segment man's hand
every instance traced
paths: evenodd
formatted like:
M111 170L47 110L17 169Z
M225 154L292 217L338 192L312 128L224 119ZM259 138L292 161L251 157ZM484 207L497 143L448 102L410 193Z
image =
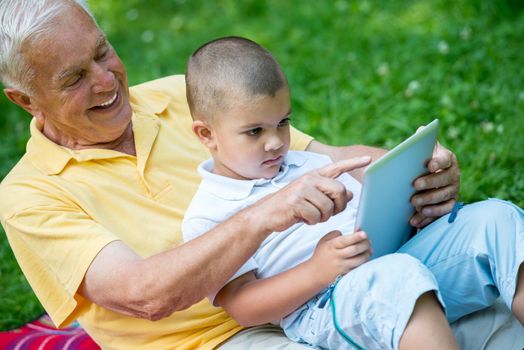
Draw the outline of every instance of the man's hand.
M348 192L343 184L335 179L343 173L366 166L371 161L371 157L364 156L339 161L313 171L309 172L286 186L281 190L264 198L255 204L256 209L253 213L260 216L266 232L278 232L286 229L298 222L304 222L308 224L314 224L328 220L332 216L344 210L348 202L352 197L352 193Z
M365 232L360 231L344 236L338 231L332 231L326 235L319 241L312 257L306 262L314 272L312 275L322 279L325 286L333 282L339 276L347 273L369 260L372 253L370 241L368 240Z
M439 217L450 212L456 201L460 186L460 172L455 155L451 152L437 143L433 153L433 157L428 164L430 174L421 177L415 181L414 186L419 192L412 197L412 201L417 211L410 221L413 226L420 228L430 223ZM313 140L306 150L330 156L335 161L351 157L366 155L371 155L374 161L387 152L386 150L360 145L340 147L336 147L323 144ZM351 175L361 182L363 181L363 171L357 169L351 172Z
M460 173L456 157L452 152L442 146L437 142L432 157L427 166L430 173L415 180L414 184L415 188L418 192L413 196L411 200L416 209L416 212L409 222L416 228L421 228L427 225L436 219L450 212L456 201L460 187Z

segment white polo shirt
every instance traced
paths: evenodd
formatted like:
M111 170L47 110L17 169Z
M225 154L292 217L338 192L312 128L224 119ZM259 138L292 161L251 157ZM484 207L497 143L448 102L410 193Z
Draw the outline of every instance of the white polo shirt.
M283 164L278 174L273 179L239 180L226 177L212 173L213 165L213 160L209 159L199 165L198 171L202 177L202 181L185 215L182 227L184 242L193 239L207 232L212 228L244 208L253 204L265 196L275 192L307 172L332 163L329 157L310 152L300 151L290 151L286 156ZM318 242L323 236L333 230L338 230L345 234L353 232L361 188L361 184L348 174L343 174L338 178L354 196L344 211L332 217L328 221L313 225L298 223L283 232L275 232L266 238L256 252L233 276L230 281L249 271L253 271L258 278L267 278L287 270L303 262L311 257ZM216 293L209 298L214 299Z

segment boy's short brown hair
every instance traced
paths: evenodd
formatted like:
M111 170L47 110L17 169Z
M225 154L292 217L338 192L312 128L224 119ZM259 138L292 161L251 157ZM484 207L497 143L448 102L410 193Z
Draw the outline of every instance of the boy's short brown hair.
M258 44L246 38L230 36L211 41L203 45L192 54L189 60L186 71L186 94L193 119L211 120L214 114L227 111L237 101L259 95L267 95L274 96L283 87L287 87L288 83L285 75L272 54Z

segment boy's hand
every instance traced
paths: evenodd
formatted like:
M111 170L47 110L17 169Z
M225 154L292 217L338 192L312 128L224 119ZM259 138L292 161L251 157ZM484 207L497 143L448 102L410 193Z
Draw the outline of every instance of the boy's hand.
M369 260L372 253L370 241L368 240L365 232L360 231L347 235L343 235L338 231L332 231L326 235L319 241L312 257L305 263L309 264L316 278L320 278L322 283L327 286L335 280L340 275L345 274Z

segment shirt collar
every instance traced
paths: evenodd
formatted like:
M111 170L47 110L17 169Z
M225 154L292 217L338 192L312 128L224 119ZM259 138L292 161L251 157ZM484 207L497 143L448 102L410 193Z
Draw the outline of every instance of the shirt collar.
M34 166L43 172L48 175L54 175L61 172L72 158L71 150L61 146L48 139L41 131L38 127L35 118L33 118L30 124L30 131L31 137L27 143L26 152Z
M139 92L141 93L134 94L132 89L130 89L130 103L134 111L142 112L148 114L160 114L166 109L170 101L170 96L160 91L150 90L146 90Z
M202 178L201 189L225 200L242 200L247 198L252 193L255 188L271 183L276 187L284 187L287 183L284 177L294 168L301 167L307 161L307 157L301 152L288 152L280 169L278 174L274 177L270 179L263 178L250 180L243 180L235 179L212 173L214 161L211 159L205 161L198 166L198 171Z
M126 155L120 152L104 149L92 149L74 150L58 145L46 137L38 127L35 118L30 122L30 129L31 137L28 142L26 152L34 166L47 175L57 175L63 171L70 161L82 162L97 159L105 159L121 157ZM158 120L135 112L132 117L132 121L137 157L140 163L145 163L159 130Z
M26 151L32 163L40 170L48 175L55 175L61 173L69 162L73 159L79 162L93 159L110 158L123 155L121 153L109 150L99 149L72 150L57 144L47 138L38 127L34 118L30 125L30 129L31 137L27 144ZM154 115L158 115L165 111L169 103L170 99L169 95L158 91L143 91L139 94L134 94L132 89L130 89L130 103L134 112L132 121L134 131L135 143L138 158L142 155L147 157L158 132L158 123L147 116ZM147 138L137 137L137 130L140 129L140 134ZM142 150L142 146L148 149Z

